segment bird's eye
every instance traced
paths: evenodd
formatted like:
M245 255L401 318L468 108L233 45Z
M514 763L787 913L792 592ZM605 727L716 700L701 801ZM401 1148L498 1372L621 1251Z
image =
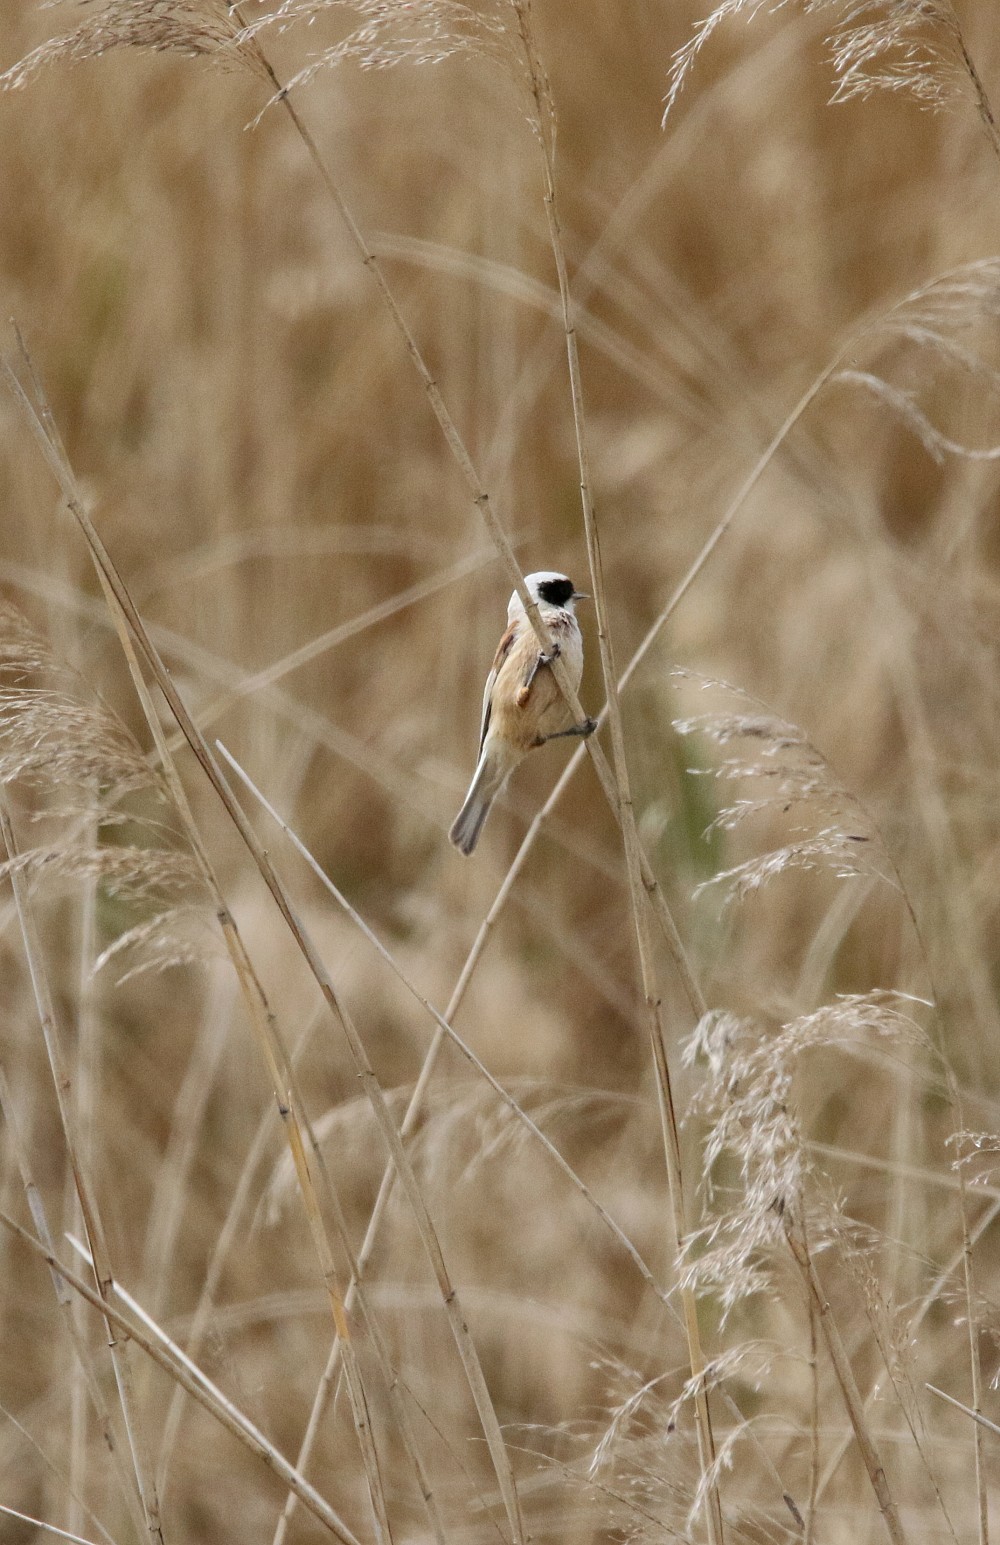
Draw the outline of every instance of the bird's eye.
M549 604L557 606L564 606L570 599L574 593L573 583L567 578L561 577L556 579L548 580L539 585L538 592L539 598Z

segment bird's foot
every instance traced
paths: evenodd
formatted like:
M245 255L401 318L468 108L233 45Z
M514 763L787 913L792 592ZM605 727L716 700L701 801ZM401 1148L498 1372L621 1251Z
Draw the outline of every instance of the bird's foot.
M542 667L549 666L561 655L561 649L558 642L554 642L550 653L540 653L536 656L528 673L522 685L517 691L515 699L517 707L523 707L527 701L535 678L538 672Z
M546 736L540 743L553 739L573 737L588 738L598 727L596 719L589 717L580 724L572 726L564 730Z

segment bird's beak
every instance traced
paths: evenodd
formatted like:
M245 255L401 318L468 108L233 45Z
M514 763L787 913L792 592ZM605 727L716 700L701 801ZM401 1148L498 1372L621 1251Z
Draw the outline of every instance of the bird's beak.
M574 591L571 598L574 601L582 599L591 599L590 593Z

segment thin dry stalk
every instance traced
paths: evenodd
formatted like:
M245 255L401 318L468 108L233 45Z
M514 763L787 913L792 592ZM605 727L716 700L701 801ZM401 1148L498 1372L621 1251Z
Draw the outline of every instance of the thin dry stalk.
M125 1339L134 1342L193 1398L252 1452L258 1455L286 1486L292 1487L308 1510L344 1545L361 1545L356 1537L329 1504L287 1461L273 1445L199 1368L191 1362L159 1328L152 1335L133 1317L123 1313L57 1259L43 1243L4 1212L0 1210L0 1224L58 1272L63 1280L82 1298L99 1310L110 1326L121 1332Z
M10 865L9 873L33 991L69 1161L94 1262L94 1273L101 1300L106 1304L111 1291L112 1274L105 1234L96 1198L76 1140L70 1101L71 1081L61 1051L52 997L28 899L26 882L17 865L18 850L6 805L0 800L0 837ZM163 1545L159 1507L145 1433L137 1411L127 1345L117 1339L108 1320L109 1344L145 1531L153 1541Z
M0 1404L0 1413L25 1439L39 1456L45 1466L70 1493L71 1499L87 1521L108 1545L116 1545L115 1539L89 1506L81 1495L72 1493L72 1480L59 1468L34 1436L13 1414ZM74 1303L78 1302L74 1294L68 1295ZM81 1522L78 1528L84 1527Z
M978 1420L982 1406L982 1378L978 1340L978 1326L975 1311L976 1298L973 1245L968 1216L967 1193L964 1165L960 1154L958 1163L960 1219L961 1223L963 1284L973 1399L973 1413L977 1418L974 1435L975 1470L978 1505L978 1529L979 1545L988 1545L989 1533L989 1510L984 1462L982 1426ZM965 1130L961 1103L953 1077L945 1064L952 1095L952 1105L958 1120L959 1134Z
M552 656L552 642L535 601L524 584L524 578L510 542L477 471L463 439L379 263L309 131L262 49L259 55L277 98L284 105L365 267L369 270L422 384L432 410L535 633L543 653ZM705 1007L677 928L656 877L644 852L638 854L642 884L649 896L695 1018L700 1018ZM621 821L619 793L613 770L593 735L584 742L615 819ZM556 655L550 668L575 722L583 724L587 718L561 659ZM245 25L238 5L232 13Z
M46 403L39 418L6 361L3 368L16 398L21 405L115 603L115 613L130 629L156 682L195 755L238 830L346 1038L363 1087L402 1182L438 1286L495 1469L513 1539L523 1545L523 1527L510 1462L482 1368L456 1290L451 1281L436 1232L405 1149L361 1039L307 930L293 909L281 880L219 769L205 739L194 724L135 607L128 590L78 496L71 468L46 427L52 416ZM298 1121L286 1125L315 1240L329 1251ZM287 1058L271 1017L257 1016L267 1036L264 1046L277 1089L288 1091L278 1105L283 1115L291 1114L292 1082L290 1075L279 1083L276 1056L280 1055L287 1073ZM347 1329L330 1258L331 1275L324 1274L339 1336L346 1340ZM252 969L231 918L220 897L220 923L233 934L235 954L248 974ZM196 850L204 850L192 820L191 839ZM267 1002L261 988L257 1000L263 1009ZM182 807L187 802L180 788ZM247 989L251 1003L255 994Z
M973 1396L976 1408L980 1410L981 1392L981 1370L979 1356L973 1257L973 1242L969 1226L964 1165L959 1158L956 1189L960 1217L962 1277ZM874 1340L881 1356L912 1439L952 1538L957 1539L938 1483L932 1469L912 1413L912 1400L907 1400L899 1388L896 1367L876 1315L869 1304L866 1309ZM977 1517L980 1545L988 1545L988 1507L982 1451L982 1432L977 1428L974 1437L975 1472L978 1507ZM942 1056L942 1061L953 1114L959 1134L965 1131L960 1098L953 1076Z
M414 1467L435 1537L439 1545L444 1545L443 1528L425 1468L420 1458L412 1423L402 1397L399 1378L391 1364L386 1343L377 1319L365 1294L359 1291L358 1297L376 1354L381 1366L406 1449ZM116 1291L123 1303L195 1376L204 1381L204 1376L191 1357L170 1338L151 1314L147 1313L135 1299L116 1283ZM353 1266L354 1260L345 1218L337 1195L324 1165L322 1167L339 1240L347 1253L349 1266ZM85 1258L87 1253L79 1242L71 1238L70 1242ZM317 1148L316 1155L317 1163L321 1163ZM212 1386L213 1393L220 1394L216 1387Z
M438 1545L444 1545L443 1525L425 1464L422 1459L410 1413L402 1394L399 1377L390 1360L388 1347L379 1322L368 1297L357 1281L353 1248L338 1194L320 1150L313 1126L306 1113L305 1128L316 1169L323 1181L338 1240L347 1260L352 1289L357 1284L357 1297L388 1395L404 1451L413 1468L431 1528ZM353 1340L344 1341L335 1333L333 1345L341 1350L353 1415L356 1399L366 1400ZM363 1413L366 1435L370 1442L369 1463L377 1467L377 1455L370 1434L370 1421L366 1402ZM292 1090L299 1108L305 1111L305 1103L294 1077L294 1058L288 1064ZM209 1303L209 1294L215 1290L209 1274L199 1309ZM221 1267L227 1253L224 1248L215 1256ZM382 1497L384 1525L388 1536L389 1524ZM245 1174L254 1172L256 1165L250 1164ZM140 1312L134 1303L130 1306Z
M809 1366L810 1370L810 1416L809 1439L810 1447L808 1492L803 1539L803 1545L813 1545L814 1537L820 1458L820 1440L819 1423L820 1417L817 1312L814 1300L810 1294L808 1301L810 1340Z
M815 1268L804 1227L787 1212L783 1220L786 1240L819 1318L820 1326L859 1449L891 1541L896 1545L906 1545L906 1539L888 1483L885 1468L875 1439L868 1424L864 1406L838 1325Z
M545 205L551 246L557 272L567 353L582 508L597 625L621 827L648 1028L656 1073L672 1212L673 1242L676 1257L683 1251L687 1228L680 1143L661 1012L661 998L656 974L642 874L642 857L632 798L619 699L619 687L609 623L597 525L592 496L581 368L556 191L554 157L554 110L533 34L530 0L513 0L536 112L535 130L543 167ZM682 1286L682 1305L691 1371L697 1383L694 1406L702 1477L712 1476L705 1497L707 1526L712 1545L723 1545L722 1508L714 1465L716 1457L696 1303L692 1290ZM667 938L682 975L693 978L679 937L673 928ZM695 984L695 1003L702 1014L704 1001Z
M40 416L35 411L9 366L4 366L9 383L35 431L70 509L86 537L139 700L156 745L167 785L185 830L196 864L213 900L216 913L272 1083L279 1113L282 1117L302 1197L338 1337L344 1344L345 1376L378 1540L391 1545L387 1508L365 1391L345 1316L331 1245L328 1239L302 1135L303 1111L295 1090L292 1070L277 1022L235 922L225 902L215 871L201 838L151 696L144 679L129 630L154 654L153 674L161 685L169 677L144 631L130 599L123 607L118 587L128 596L83 506L61 438L20 333L16 335L35 390Z
M368 1401L347 1322L336 1267L303 1137L303 1127L309 1124L277 1022L235 922L225 904L217 877L203 844L141 670L125 620L103 572L99 571L110 608L118 621L120 640L145 714L157 745L166 777L202 873L212 893L237 977L272 1079L279 1112L283 1119L301 1196L319 1262L337 1335L343 1344L345 1379L368 1491L377 1540L391 1545L392 1539L380 1465L375 1445Z
M30 1525L48 1534L74 1542L78 1545L93 1545L93 1543L77 1533L62 1529L56 1526L23 1513L4 1504L0 1504L0 1513Z
M926 1387L930 1392L971 1418L977 1425L994 1434L1000 1436L1000 1426L987 1418L980 1412L974 1410L950 1395L931 1384L927 1382Z
M408 991L434 1021L441 1036L447 1037L521 1124L555 1162L560 1171L580 1195L635 1265L646 1284L662 1302L668 1302L669 1292L660 1285L635 1246L553 1144L511 1094L494 1076L452 1025L447 1014L443 1014L426 998L409 978L392 953L378 937L327 874L306 846L222 743L216 741L217 748L249 791L281 829L321 883ZM459 991L457 986L448 1010L456 1013L458 1004L452 1004ZM459 983L463 989L468 977L464 969Z
M1000 1216L1000 1200L997 1200L982 1216L950 1260L937 1274L923 1295L918 1308L909 1323L910 1335L914 1335L927 1316L938 1303L947 1284L962 1269L966 1251L975 1244ZM817 1487L817 1503L821 1500L846 1455L852 1441L849 1433L842 1440L823 1471ZM879 1388L876 1382L865 1399L865 1412L870 1411L878 1396Z
M891 336L895 329L905 330L907 313L920 307L922 302L953 286L957 294L966 279L973 286L985 283L995 268L995 259L986 259L950 270L909 292L887 309L871 313L858 324L804 391L758 458L646 634L620 679L619 688L624 687L642 662L747 503L751 495L795 428L824 388L837 377L844 360L853 357L860 348L883 332ZM585 747L577 747L566 771L575 770L583 759ZM598 725L602 724L607 713L607 704L598 716ZM983 303L976 294L970 297L970 306Z
M919 1430L915 1410L915 1393L906 1378L905 1386L900 1377L899 1359L895 1357L880 1314L870 1291L864 1291L865 1312L875 1345L881 1358L914 1447L954 1545L958 1545L958 1538ZM981 1478L977 1465L977 1479L982 1499Z
M68 1291L59 1272L52 1271L52 1282L74 1351L74 1368L79 1369L82 1386L93 1407L116 1478L138 1538L144 1538L146 1528L135 1485L123 1461L114 1430L113 1423L93 1361L83 1328L75 1312L79 1300ZM25 1145L4 1069L0 1065L0 1111L9 1132L31 1216L39 1236L54 1255L55 1247L41 1195L32 1177ZM71 1470L70 1495L82 1512L79 1502L81 1471L74 1476Z
M331 722L328 717L300 702L278 685L262 689L262 702L292 729L353 766L387 792L398 803L440 826L438 807L427 800L415 786L412 770L404 771L359 738ZM237 691L245 673L235 664L162 625L149 624L150 637L165 656L180 662L206 678ZM115 627L105 605L25 567L0 560L0 574L10 583L80 615L100 627Z
M377 1314L363 1285L345 1216L337 1193L315 1138L310 1129L315 1161L325 1182L339 1241L346 1257L351 1285L354 1289L385 1384L402 1443L413 1468L431 1532L438 1545L445 1545L445 1529L427 1468L422 1459L415 1429L399 1375L392 1363L388 1346ZM339 1338L335 1338L334 1346L339 1346Z
M94 1162L94 1116L100 1042L99 1021L94 1009L93 967L96 956L97 878L84 886L81 913L77 1029L77 1052L73 1093L74 1117L85 1162L90 1169ZM82 1493L86 1465L88 1414L86 1373L78 1358L70 1371L70 1485L71 1506L67 1521L68 1529L77 1530L83 1527L83 1513L76 1494ZM80 1338L84 1335L84 1305L74 1295L71 1312ZM84 1226L75 1191L66 1212L78 1232ZM96 846L96 822L92 817L90 846Z
M169 1142L157 1175L149 1210L149 1224L143 1251L141 1280L152 1285L151 1311L160 1318L166 1311L173 1262L188 1196L188 1181L196 1157L198 1136L232 1022L233 978L227 974L210 986L199 1032L174 1105Z
M309 1416L296 1457L296 1467L301 1474L307 1471L318 1434L329 1403L334 1394L340 1362L340 1341L335 1337L314 1394ZM283 1545L297 1507L297 1497L289 1490L272 1537L272 1545ZM348 1289L347 1299L349 1306L356 1282L353 1277Z
M442 1017L449 1028L457 1013L495 923L506 902L540 824L540 813L528 831L515 860L508 872L470 950ZM422 1113L425 1099L441 1051L450 1035L439 1023L423 1062L400 1127L401 1137L405 1140L415 1128ZM296 1461L298 1470L305 1471L308 1466L324 1409L332 1391L339 1357L338 1344L335 1340L315 1393L308 1423ZM372 1255L396 1182L396 1170L390 1161L385 1169L357 1258L357 1270L363 1276ZM271 1545L282 1545L294 1512L295 1498L290 1494ZM353 1280L345 1296L345 1302L350 1308L354 1290Z
M241 700L274 684L299 668L363 632L476 572L496 556L491 550L476 552L377 604L356 617L329 630L261 670L244 677L237 687L220 694L199 710L194 717L199 728L203 729ZM169 742L170 751L175 751L185 743L179 731Z
M266 1112L262 1109L255 1123L255 1137L245 1160L224 1221L217 1234L201 1285L199 1298L191 1320L187 1338L187 1355L196 1360L214 1308L215 1296L231 1251L244 1224L245 1215L250 1206L260 1164L271 1135L271 1125L264 1119ZM160 1497L165 1499L170 1465L184 1407L184 1392L179 1386L174 1392L164 1425L158 1461L157 1481ZM303 1465L296 1463L296 1469L303 1474Z

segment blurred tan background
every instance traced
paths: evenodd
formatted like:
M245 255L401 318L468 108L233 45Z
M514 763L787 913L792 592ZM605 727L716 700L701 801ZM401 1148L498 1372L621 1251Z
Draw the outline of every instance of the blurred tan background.
M291 123L257 79L238 69L126 50L74 67L58 63L0 101L0 296L26 336L96 522L193 711L320 635L429 580L436 588L218 713L211 722L431 1000L442 1008L518 842L570 753L557 743L520 770L469 863L444 836L473 768L481 691L511 590L396 336ZM712 1004L779 1018L875 986L940 996L945 1044L975 1130L992 1130L997 1096L997 464L933 457L900 419L855 387L827 385L780 451L622 699L641 830ZM998 250L1000 167L970 103L931 116L903 95L833 106L823 19L792 8L718 30L662 129L670 57L701 13L691 4L541 2L536 22L559 116L558 177L579 318L597 508L618 666L624 666L783 419L860 321L941 273ZM279 1123L229 975L222 964L178 967L116 986L114 963L81 989L80 897L70 886L39 886L38 911L69 1057L90 1069L95 1169L120 1279L181 1335L243 1176L246 1185L202 1360L251 1416L293 1457L330 1340L307 1230L281 1180ZM565 359L535 145L513 94L494 65L460 56L434 68L323 72L294 98L384 267L527 570L557 567L588 586ZM566 1187L448 1052L415 1149L522 1476L538 1450L577 1460L622 1392L667 1372L670 1399L684 1376L677 1330ZM534 849L477 970L458 1026L491 1068L516 1087L660 1273L670 1275L665 1186L618 836L587 765ZM800 726L882 830L920 924L933 984L901 896L891 885L842 885L827 873L789 873L736 908L691 891L714 871L788 839L780 818L702 841L725 788L685 770L722 754L673 734L671 719L702 707L695 687L670 681L674 663L732 682ZM957 1243L941 1090L926 1068L829 1057L800 1089L804 1118L852 1215L898 1239L882 1289L903 1304ZM16 406L0 397L3 590L147 746L149 741L89 561ZM347 1057L280 920L193 764L180 757L197 815L300 1067L314 1117L334 1112L327 1151L353 1228L362 1235L384 1162ZM403 1203L396 1203L373 1263L373 1288L427 1421L423 1431L456 1534L496 1538L467 1499L492 1484L451 1344ZM387 1090L410 1088L433 1029L271 827L265 838L316 934ZM270 1540L284 1492L200 1413L185 1409L163 1509L167 1541ZM48 1280L26 1253L5 1243L0 1399L65 1470L73 1405ZM69 1215L64 1166L15 920L4 902L4 1060L54 1225ZM898 340L868 342L847 360L911 390L945 435L981 449L1000 441L1000 403L991 387ZM21 1429L0 1421L0 1502L92 1532ZM545 1467L531 1532L566 1539L656 1527L609 1512ZM349 1413L341 1397L310 1473L365 1539L365 1512ZM831 1482L821 1540L880 1538L879 1516L850 1457ZM3 0L0 69L79 17ZM786 1538L780 1493L735 1467L744 1539ZM337 14L263 40L282 79L349 24ZM987 0L964 0L961 25L985 85L1000 95L1000 44ZM945 1301L921 1332L922 1377L945 1381L964 1344ZM938 1461L968 1523L969 1431L942 1416ZM90 1430L87 1496L117 1540L129 1537ZM801 1495L805 1460L793 1433L774 1436L773 1457ZM759 1412L807 1398L791 1373L746 1399ZM392 1473L402 1540L424 1530L409 1481ZM691 1022L665 952L659 966L677 1043ZM801 1336L793 1293L750 1331ZM158 1435L170 1385L144 1367L139 1387ZM922 1480L909 1496L923 1541L944 1527ZM583 703L603 701L591 612ZM16 1162L6 1149L3 1205L23 1216ZM970 346L995 363L996 319L972 330ZM988 1232L979 1248L984 1300L997 1254ZM7 1519L0 1541L43 1537ZM112 907L98 916L99 947L114 937ZM300 1511L289 1538L323 1535ZM686 1134L694 1215L698 1148ZM858 1351L861 1383L876 1377L869 1347ZM26 844L32 798L14 798ZM678 1072L682 1107L696 1075Z

